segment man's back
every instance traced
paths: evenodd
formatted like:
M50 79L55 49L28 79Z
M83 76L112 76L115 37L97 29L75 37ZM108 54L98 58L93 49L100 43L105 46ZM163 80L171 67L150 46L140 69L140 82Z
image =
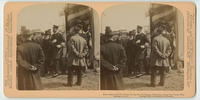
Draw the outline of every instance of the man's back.
M161 35L156 36L153 40L153 50L155 58L155 63L153 63L157 66L169 66L169 63L168 58L171 52L171 50L170 43L168 39Z
M19 46L17 51L19 52L23 59L27 61L28 63L32 65L37 64L45 62L44 61L44 55L42 49L39 44L32 42L29 42L25 43ZM43 61L37 61L39 60L43 60Z
M82 37L79 35L75 35L71 37L71 41L72 41L74 46L79 53L83 52L84 47L87 45L86 40Z
M121 60L126 59L126 56L124 48L119 44L112 42L111 42L104 44L101 48L101 54L105 60L106 60L112 64L114 65L121 64Z
M160 35L156 37L155 36L154 41L158 42L157 43L157 46L160 52L165 53L166 53L167 48L170 46L170 43L168 39L161 35Z
M86 40L79 35L77 34L73 36L72 36L69 41L69 45L68 43L69 47L69 60L68 60L70 65L79 66L86 66L85 57L87 53L88 48L87 45Z

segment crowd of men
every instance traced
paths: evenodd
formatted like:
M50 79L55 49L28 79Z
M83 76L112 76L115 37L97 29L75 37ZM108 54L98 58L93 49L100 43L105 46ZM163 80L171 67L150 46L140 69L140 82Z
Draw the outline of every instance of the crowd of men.
M104 90L123 89L123 82L122 77L125 76L133 76L137 78L138 78L146 74L147 75L151 74L151 86L156 86L156 84L155 79L157 70L159 70L160 74L160 81L159 85L163 86L165 82L165 73L170 71L171 68L175 68L174 62L175 42L175 36L174 31L172 26L168 26L168 24L164 23L159 23L154 29L153 33L146 33L146 34L142 32L143 27L138 25L136 30L130 31L128 35L128 38L124 39L121 38L121 34L116 34L112 31L110 27L108 25L105 29L105 35L101 35L101 89Z
M21 90L29 90L42 89L42 85L40 77L49 76L47 77L53 78L58 76L62 74L64 75L68 74L68 83L64 85L72 87L73 83L73 77L75 73L77 76L77 81L75 85L79 85L80 86L82 82L82 76L84 72L86 72L87 68L92 65L91 62L90 56L92 56L93 55L89 53L92 47L90 26L85 30L83 30L83 25L79 24L78 24L74 26L74 30L69 36L68 41L64 38L62 34L58 31L59 26L55 25L53 25L53 29L51 34L51 29L46 30L44 33L42 32L31 33L27 31L26 31L22 33L17 36L17 67L18 89Z
M73 33L72 31L66 40L58 30L58 26L54 25L51 33L51 28L42 33L33 33L25 32L17 36L17 67L18 89L21 90L27 90L42 89L42 85L40 77L47 76L51 76L51 78L57 77L59 75L64 74L68 74L68 80L66 86L73 86L73 77L75 73L77 76L77 81L75 85L81 86L82 80L82 76L83 74L91 64L90 55L91 57L90 49L92 48L91 37L91 29L89 25L86 29L83 29L83 25L77 24L74 28ZM143 27L137 25L137 29L130 31L127 39L121 38L121 34L114 34L110 27L106 27L105 31L105 35L101 36L101 75L100 79L101 89L105 90L110 89L123 89L123 83L122 76L135 76L138 78L144 74L151 75L151 86L156 86L155 81L156 73L158 69L161 77L159 84L163 86L165 82L165 73L169 71L169 69L175 67L173 62L175 47L175 36L173 27L169 28L166 24L162 23L154 28L153 34L147 33L143 33Z

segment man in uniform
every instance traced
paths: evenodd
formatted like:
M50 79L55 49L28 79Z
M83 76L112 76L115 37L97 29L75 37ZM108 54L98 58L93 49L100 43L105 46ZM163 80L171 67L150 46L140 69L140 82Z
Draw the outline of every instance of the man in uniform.
M82 82L82 75L83 69L86 65L85 55L86 57L88 50L88 48L87 43L85 39L84 38L80 36L81 32L81 24L80 26L79 24L75 26L75 30L74 35L70 38L69 42L69 46L70 50L69 48L68 63L69 64L68 71L68 82L67 86L70 86L70 88L73 84L73 75L75 71L77 75L77 80L76 85L80 86Z
M137 28L137 33L135 38L136 44L136 56L135 63L136 71L135 71L137 75L137 77L141 77L139 76L143 75L142 72L144 68L145 58L146 44L149 42L146 36L142 31L142 27L138 25Z
M156 74L157 70L159 70L160 76L160 81L159 85L164 86L165 81L165 77L166 69L170 66L169 61L169 57L171 52L171 48L169 40L165 37L163 36L165 35L167 31L166 30L165 25L160 25L158 31L158 37L157 35L154 39L153 37L152 50L152 62L150 62L154 65L152 65L151 82L151 86L155 87L156 85Z
M51 77L55 77L59 75L60 67L59 69L61 60L62 52L62 47L64 46L65 42L64 38L61 33L58 32L58 27L57 25L53 25L53 35L51 36L52 50L51 48L52 52L52 66L53 76Z
M101 70L100 85L101 83L100 89L103 90L119 90L124 89L122 77L122 70L125 66L126 58L126 54L124 49L122 45L119 44L114 41L113 36L113 34L110 28L111 27L106 27L106 31L105 35L107 38L108 39L106 43L101 46Z

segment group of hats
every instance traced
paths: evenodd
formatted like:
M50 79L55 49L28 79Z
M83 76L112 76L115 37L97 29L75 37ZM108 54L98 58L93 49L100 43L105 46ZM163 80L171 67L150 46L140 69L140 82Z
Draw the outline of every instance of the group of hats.
M106 26L105 30L105 34L106 36L110 36L114 35L114 34L111 29L110 26ZM137 24L137 28L143 29L142 28L142 26L138 25ZM133 31L135 31L134 29Z

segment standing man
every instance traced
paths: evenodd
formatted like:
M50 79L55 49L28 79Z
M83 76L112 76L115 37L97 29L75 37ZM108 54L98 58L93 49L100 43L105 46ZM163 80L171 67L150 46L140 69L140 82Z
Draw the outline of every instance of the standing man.
M154 65L152 65L151 82L151 86L155 87L156 85L156 74L157 70L159 70L160 76L160 81L159 85L164 86L165 81L165 77L166 69L170 66L168 57L169 57L171 52L171 48L169 40L165 37L163 36L167 33L165 25L161 25L159 28L158 32L158 36L157 36L153 39L152 50L152 62L150 62Z
M119 44L114 41L113 36L113 34L110 28L111 27L106 27L106 31L105 35L107 38L108 39L106 43L101 46L101 70L100 85L101 83L100 89L103 90L119 90L124 89L122 75L122 70L125 66L126 58L126 54L124 49L122 45Z
M74 35L70 38L69 42L69 46L70 50L69 48L68 63L69 64L68 71L68 82L67 86L70 86L70 88L73 84L73 75L75 71L77 75L77 80L76 85L80 86L82 82L82 75L83 69L86 65L86 61L85 58L87 54L88 48L86 40L82 37L80 35L82 30L81 29L81 25L77 24L79 25L75 26L75 30Z
M170 46L171 44L172 51L169 57L169 59L170 67L168 71L172 70L170 69L175 69L175 63L174 58L176 46L176 39L174 30L174 26L169 26L170 28L169 33L168 31L166 35L165 33L165 37L170 41Z
M135 65L136 69L137 77L141 77L139 76L143 75L142 72L144 68L145 58L146 44L149 42L146 36L142 31L142 26L139 26L138 24L137 29L137 33L135 38L136 44L136 54Z
M130 32L129 35L129 39L127 45L127 53L126 51L127 55L127 59L128 57L127 61L128 71L129 75L132 75L132 72L136 71L135 70L135 57L136 53L135 48L135 40L136 30L134 30Z
M148 65L150 65L150 61L151 47L151 37L150 33L146 32L146 36L148 40L148 43L145 44L146 48L145 53L145 62L144 60L145 64L144 62L145 73L146 75L150 75L150 71L151 69L150 68L152 67Z
M38 90L42 89L42 85L40 77L39 70L43 64L44 62L44 54L42 49L40 45L32 41L31 42L32 35L24 34L24 38L26 38L26 41L23 43L17 46L17 65L18 63L17 69L18 89L21 90Z
M44 35L43 38L41 47L42 47L45 57L45 62L43 68L41 70L41 76L45 76L49 71L49 68L51 60L49 59L51 59L50 55L52 54L49 52L51 50L50 46L51 48L50 39L51 33L51 29L47 29L49 30L46 30Z
M63 37L61 33L58 32L58 27L57 25L53 25L53 35L51 36L52 50L51 48L52 52L52 66L53 76L51 77L55 77L59 75L60 74L58 74L60 70L59 66L60 67L61 58L62 54L62 48L65 43L64 37Z

